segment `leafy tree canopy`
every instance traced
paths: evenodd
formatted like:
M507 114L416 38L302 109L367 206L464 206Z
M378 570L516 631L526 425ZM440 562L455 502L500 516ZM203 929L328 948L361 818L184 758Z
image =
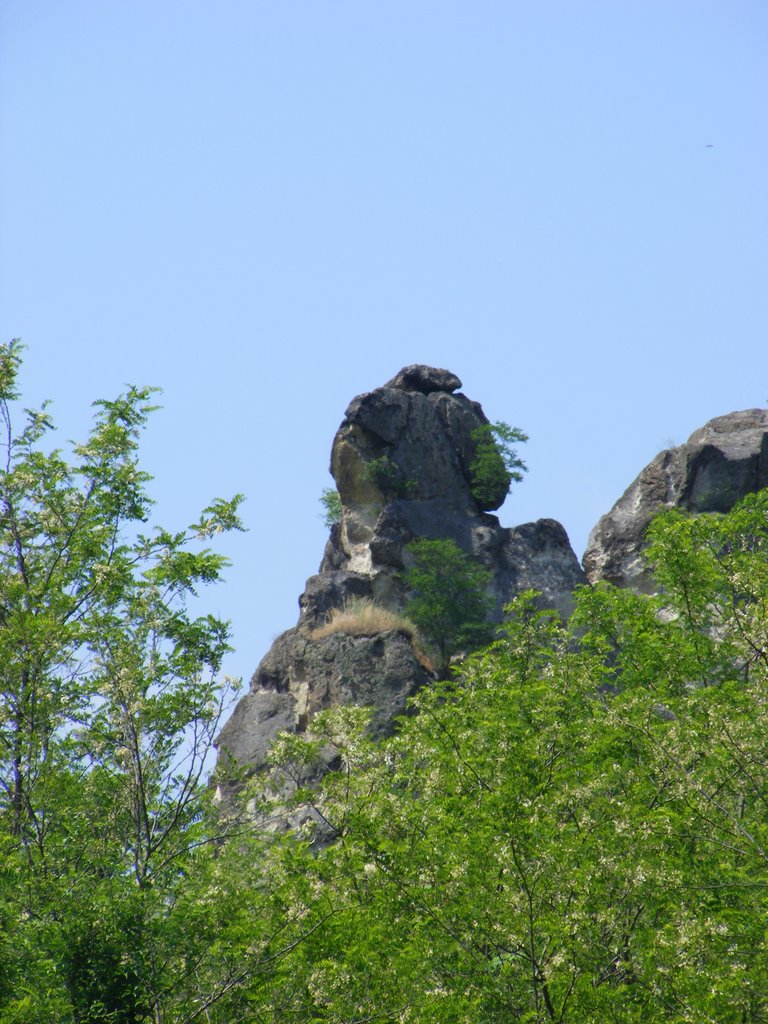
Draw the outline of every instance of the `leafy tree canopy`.
M472 431L472 439L475 444L475 453L470 468L472 493L481 508L496 508L502 502L498 499L507 494L513 481L520 482L527 467L518 455L516 445L528 441L528 436L522 430L500 421L484 424Z
M476 648L489 640L493 630L487 620L493 603L486 590L490 582L490 573L466 554L450 539L419 539L406 547L411 565L403 572L403 579L411 595L405 609L406 616L413 621L437 654L439 672L445 674L452 656L458 652Z
M186 1019L180 1008L202 998L215 1003L227 985L206 975L210 957L180 907L207 892L205 859L227 829L211 815L205 765L231 686L218 678L223 655L229 650L229 625L212 615L193 617L188 604L200 586L218 582L226 558L204 546L208 539L239 526L239 497L214 501L189 528L171 531L147 525L152 504L138 459L138 441L152 409L153 389L133 387L115 400L96 402L93 431L66 456L46 443L53 428L47 409L19 409L20 344L0 345L0 418L3 456L0 483L0 1022L127 1023Z
M52 428L47 409L19 413L17 388L20 348L0 345L0 412L5 450L0 488L0 1024L180 1024L392 1022L415 1024L587 1024L766 1024L768 1006L768 492L750 496L726 516L665 513L649 529L649 557L664 593L653 598L602 585L581 590L570 625L537 608L535 594L520 595L495 642L465 658L452 677L420 691L392 738L374 744L366 733L367 710L345 706L314 718L312 736L284 735L272 750L274 803L263 778L244 788L247 814L213 804L203 765L227 695L218 673L229 640L226 623L188 610L196 589L219 578L224 559L203 544L238 525L238 501L216 501L186 530L150 529L148 480L138 464L138 441L152 407L152 389L131 388L116 400L97 403L93 431L68 457L44 444ZM418 542L408 571L420 624L445 659L469 646L484 625L486 577L461 552L442 542ZM325 767L335 749L334 769L318 789L304 786L316 760ZM295 832L279 833L293 790ZM313 817L334 842L316 849Z
M336 830L336 843L303 863L302 885L322 895L306 904L309 915L334 907L334 927L319 930L297 951L291 983L304 994L292 1020L400 1020L465 1024L611 1021L755 1024L768 1019L768 948L764 924L768 905L768 759L764 743L768 730L768 492L750 497L728 515L694 518L670 511L653 524L649 554L666 592L655 599L601 585L580 591L575 622L567 629L523 594L511 607L503 638L465 661L453 679L419 692L397 735L380 746L371 743L354 708L325 714L316 743L335 742L343 767L328 777L318 806Z

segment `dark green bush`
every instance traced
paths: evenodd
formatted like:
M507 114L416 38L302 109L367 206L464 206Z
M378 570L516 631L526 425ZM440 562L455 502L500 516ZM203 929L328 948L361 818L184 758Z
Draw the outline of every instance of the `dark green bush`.
M521 482L523 472L527 471L527 466L518 456L515 444L527 442L528 437L523 431L500 421L484 424L472 431L471 437L475 444L475 455L470 467L471 477L471 489L473 496L481 508L498 508L509 491L512 481Z

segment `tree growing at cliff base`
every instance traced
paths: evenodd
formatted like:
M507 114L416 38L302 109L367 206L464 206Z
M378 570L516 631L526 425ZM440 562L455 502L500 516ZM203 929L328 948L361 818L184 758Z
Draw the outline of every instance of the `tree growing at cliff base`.
M489 641L493 630L487 620L493 603L487 591L491 574L467 555L450 539L420 539L408 545L407 551L411 563L402 576L410 595L404 613L417 627L436 653L439 673L443 675L447 672L451 657L461 651L472 650Z
M315 920L331 906L334 926L316 931L296 953L290 984L275 983L290 1021L406 1020L412 1024L582 1024L604 1020L622 1024L764 1024L768 1018L768 747L768 491L748 498L727 515L690 516L668 511L651 526L649 556L665 592L656 598L600 585L581 589L572 625L537 609L535 594L522 594L510 607L500 640L464 660L451 679L420 689L394 736L378 746L367 737L359 709L338 709L315 721L318 745L334 743L341 768L327 777L320 804L338 839L327 850L294 863L296 899Z

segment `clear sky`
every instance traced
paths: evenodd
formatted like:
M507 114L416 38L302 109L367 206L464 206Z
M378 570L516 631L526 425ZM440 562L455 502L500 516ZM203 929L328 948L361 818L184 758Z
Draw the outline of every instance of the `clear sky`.
M158 521L182 527L214 496L245 491L248 533L225 544L234 562L226 585L205 596L204 605L234 620L236 650L228 671L248 677L278 631L294 624L305 578L316 571L326 538L317 497L326 485L331 440L351 397L384 383L405 363L423 362L453 370L489 415L527 430L529 474L499 513L505 526L550 516L563 522L580 556L591 528L652 456L714 416L768 401L768 5L762 0L549 0L250 2L238 0L0 0L0 338L22 337L28 346L24 386L27 405L49 397L64 440L85 433L93 399L114 396L128 383L160 385L165 394L145 440L145 468L155 476Z

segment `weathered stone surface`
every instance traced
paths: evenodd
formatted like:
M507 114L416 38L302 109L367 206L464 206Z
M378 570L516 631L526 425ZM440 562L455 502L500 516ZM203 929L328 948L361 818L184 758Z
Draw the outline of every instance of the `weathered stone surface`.
M429 500L435 498L460 507L478 508L470 490L470 480L466 467L475 448L470 432L488 421L462 397L436 392L429 394L382 388L355 399L350 405L334 442L331 467L343 505L350 509L356 506L382 508L388 501L406 497L412 500ZM452 416L445 409L446 404L457 408ZM449 415L452 429L446 429Z
M367 598L392 611L402 610L408 598L400 575L408 561L407 545L417 538L450 539L489 570L497 622L504 606L522 589L540 589L544 605L569 614L572 588L586 579L561 525L547 518L509 530L477 503L471 491L472 467L477 443L472 433L489 422L479 404L454 391L462 384L451 372L423 366L404 367L387 385L353 399L333 442L331 469L342 501L342 520L332 528L318 575L310 578L300 601L299 626L279 636L253 675L250 693L220 735L220 749L228 748L232 757L258 770L264 768L266 751L278 728L307 731L316 712L332 705L354 703L374 707L373 731L380 736L405 709L407 697L430 679L405 633L393 632L364 637L335 633L319 641L311 635L332 613L354 599ZM492 496L494 509L500 505L507 493ZM250 737L250 730L263 731L266 738Z
M555 608L563 617L569 617L573 609L573 590L586 582L584 573L571 547L566 531L560 523L552 519L540 520L502 531L503 542L494 569L494 590L499 611L517 593L529 589L541 591L541 607Z
M697 512L711 511L726 512L745 495L768 486L768 409L753 409L733 413L713 419L692 434L686 446L689 452L688 469L682 500L684 507Z
M374 708L371 726L373 735L380 736L390 732L394 718L405 713L407 697L428 681L429 676L417 659L409 637L403 633L391 631L371 636L358 636L336 633L307 646L304 653L302 679L299 688L299 696L309 722L319 710L336 705L357 705Z
M503 606L524 589L541 590L543 605L556 609L567 617L572 609L572 590L587 580L561 524L550 518L512 528L502 528L495 516L458 510L437 500L419 501L399 500L387 505L376 524L369 544L373 566L379 570L375 577L381 592L380 578L390 572L394 581L407 562L406 547L417 538L435 539L450 538L463 550L482 564L491 574L491 591L495 598L497 619L501 617ZM406 595L400 588L397 599L384 602L387 607L401 608Z
M448 439L458 458L463 478L471 489L472 475L471 467L475 458L477 446L473 434L477 428L489 424L479 404L468 399L463 395L454 395L434 394L430 399L436 412L442 421ZM482 508L487 511L493 511L503 504L508 494L510 480L501 478L497 491Z
M396 376L388 385L357 397L349 405L333 444L331 468L343 504L363 530L360 539L367 544L372 521L389 501L405 498L418 501L439 499L443 504L476 512L481 510L472 492L472 467L477 451L477 430L490 425L480 405L449 389L461 382L447 371L434 371L427 367L409 367ZM489 511L499 507L506 498L508 487L502 478L495 494L489 495L482 509ZM409 391L396 382L402 379L415 384ZM443 389L437 388L445 373L449 375Z
M652 519L661 510L672 506L695 512L725 512L747 494L768 486L768 410L752 409L715 418L693 433L684 445L661 452L643 470L609 512L601 518L591 533L583 561L584 568L590 581L602 580L643 591L650 591L654 587L643 560L646 530Z
M276 736L283 731L295 731L295 700L289 692L279 692L272 690L257 689L246 694L238 703L234 712L218 736L217 745L220 760L259 769L266 765L267 754Z
M304 630L292 629L282 634L259 665L251 681L251 692L241 699L217 740L220 757L253 770L263 770L267 763L267 753L278 731L305 732L317 712L329 707L349 704L374 708L370 730L374 736L382 736L391 730L394 719L405 713L407 698L431 678L414 653L410 639L405 633L390 631L369 636L335 633L315 641Z

